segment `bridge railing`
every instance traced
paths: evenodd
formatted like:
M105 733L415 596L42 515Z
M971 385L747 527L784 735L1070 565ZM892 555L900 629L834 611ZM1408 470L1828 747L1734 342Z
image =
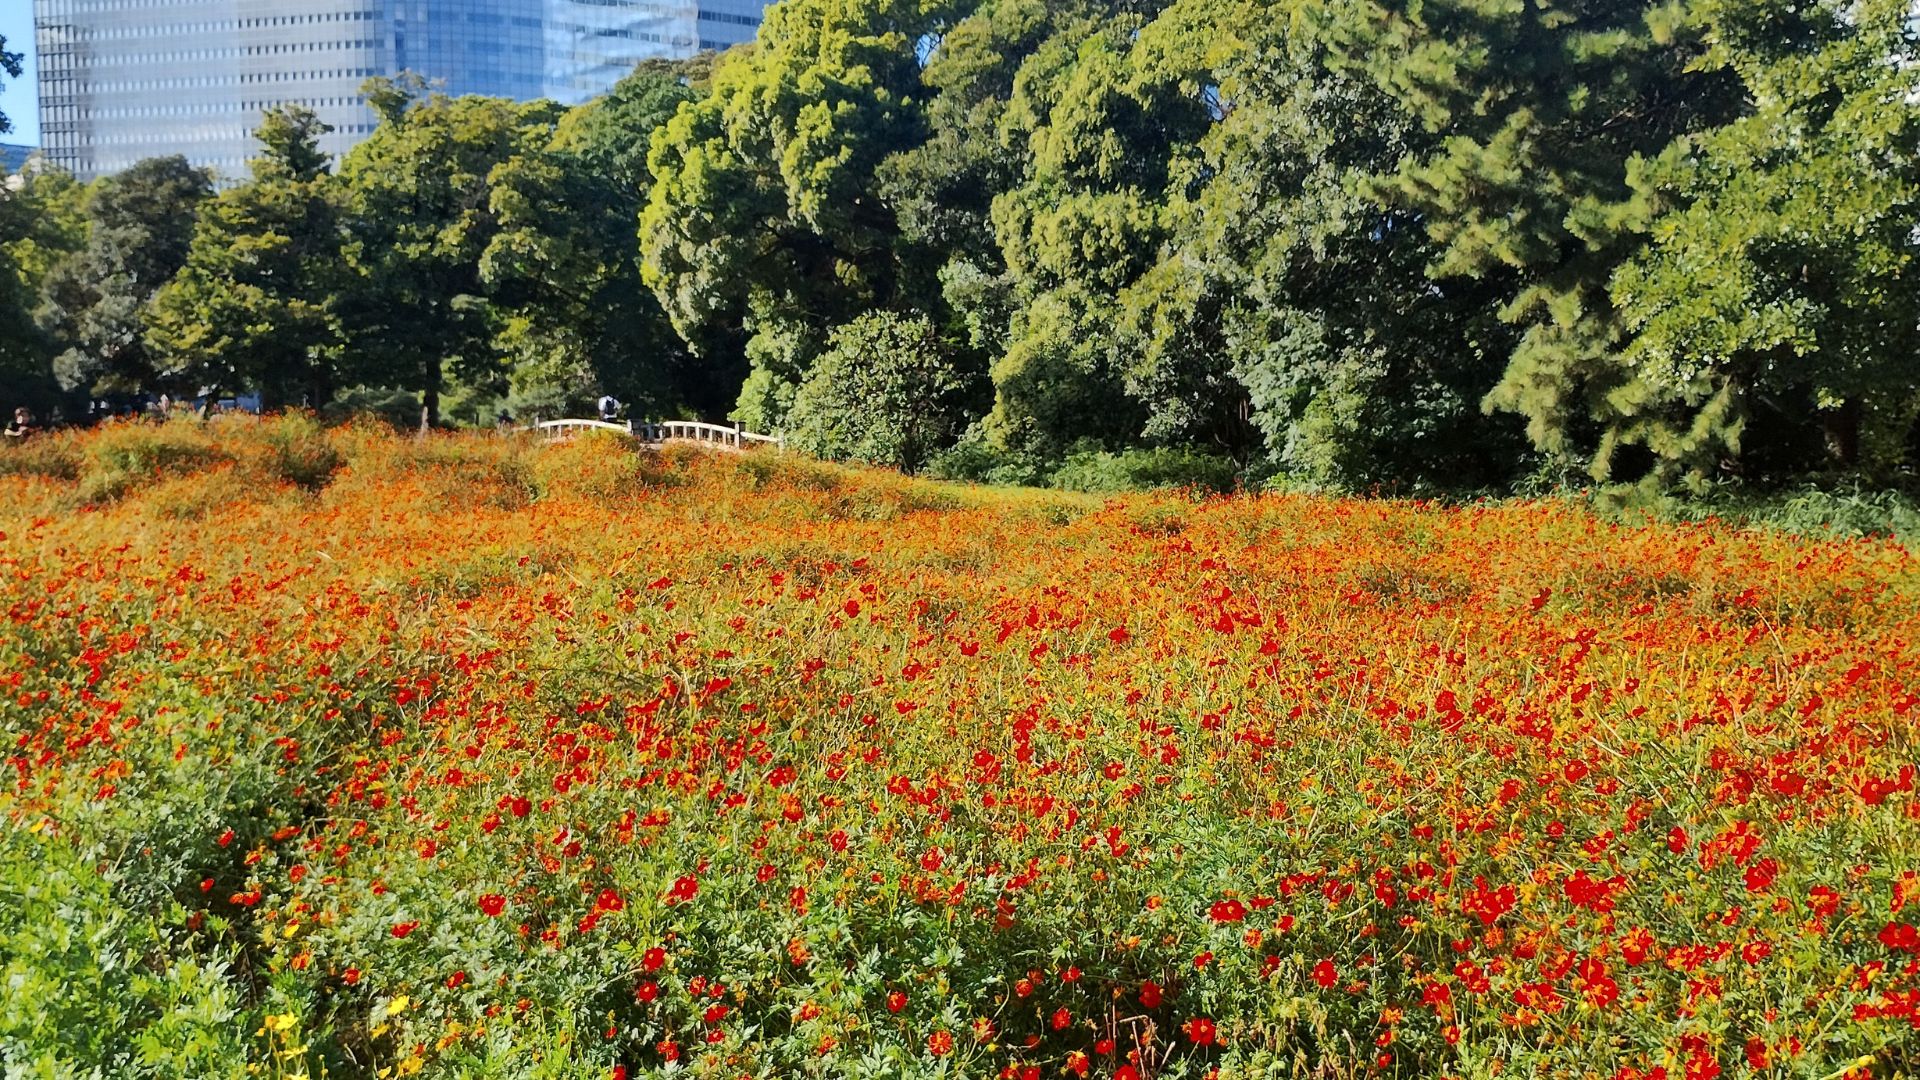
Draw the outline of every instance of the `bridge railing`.
M631 435L628 425L591 419L560 419L533 424L529 430L550 442L575 437L591 430L602 430Z
M675 421L637 422L632 424L635 436L647 442L662 442L672 440L699 442L734 449L743 449L758 445L785 446L783 437L765 435L746 431L740 428L695 421Z
M589 431L602 430L627 435L648 443L686 441L733 450L742 450L757 446L784 447L784 438L745 431L739 428L696 421L631 421L623 423L589 419L560 419L534 424L528 429L545 440L556 441L572 438Z

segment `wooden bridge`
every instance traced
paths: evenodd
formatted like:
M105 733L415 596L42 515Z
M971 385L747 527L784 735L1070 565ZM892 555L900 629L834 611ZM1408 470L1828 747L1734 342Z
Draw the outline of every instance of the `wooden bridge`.
M736 452L762 446L784 447L784 438L748 432L739 428L694 421L632 421L624 423L587 419L562 419L538 423L526 429L545 441L564 441L590 431L602 430L628 436L651 446L671 442L688 442Z

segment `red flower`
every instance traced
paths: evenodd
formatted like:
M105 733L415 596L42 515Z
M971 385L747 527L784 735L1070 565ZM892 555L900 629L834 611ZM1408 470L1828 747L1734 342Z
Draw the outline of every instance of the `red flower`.
M636 1002L649 1003L657 998L659 991L658 985L654 981L648 980L638 984L635 991Z
M623 909L625 905L623 900L616 891L610 888L601 890L596 900L596 908L601 911L612 912L617 912Z
M1213 921L1223 923L1241 922L1246 916L1247 910L1244 904L1236 899L1220 900L1211 905L1209 912L1210 917Z
M667 896L667 903L678 903L691 901L697 895L699 886L697 878L690 876L681 876L675 880Z
M1323 959L1316 964L1311 973L1314 982L1323 989L1331 989L1338 981L1338 975L1336 967L1330 959Z
M412 933L421 924L417 921L405 921L394 924L389 931L394 938L403 939Z
M642 966L644 970L650 972L658 970L664 963L666 956L664 949L657 947L647 949L642 958Z
M929 1052L937 1057L943 1057L952 1052L954 1044L953 1036L945 1030L937 1030L929 1035L927 1043Z
M504 911L507 902L505 897L499 894L490 893L481 895L478 899L479 909L486 915L490 917L497 917Z
M1143 985L1139 995L1139 1003L1146 1009L1156 1009L1161 1004L1163 995L1162 988L1152 981L1147 981Z
M886 1000L886 1007L890 1013L899 1013L906 1006L908 999L906 994L897 989L888 993Z
M1050 1017L1050 1025L1053 1031L1060 1031L1070 1026L1072 1019L1071 1011L1064 1007L1060 1007Z
M1198 1017L1189 1020L1183 1025L1183 1029L1191 1041L1198 1046L1209 1046L1214 1044L1216 1040L1216 1026L1211 1019Z
M1920 954L1920 930L1911 924L1888 922L1877 935L1879 941L1888 948Z

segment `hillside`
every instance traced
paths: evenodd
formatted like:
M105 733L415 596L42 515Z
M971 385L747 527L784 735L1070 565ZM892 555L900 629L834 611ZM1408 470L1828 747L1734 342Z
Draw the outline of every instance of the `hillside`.
M1687 1076L1891 1074L1920 1051L1920 803L1913 795L1920 682L1920 580L1913 554L1890 542L1801 540L1713 524L1625 527L1554 501L1459 507L1298 497L1089 496L937 484L770 454L643 453L603 438L546 448L493 435L411 438L290 418L51 436L0 452L0 726L7 744L0 833L0 1066L29 1075L263 1076L720 1077Z

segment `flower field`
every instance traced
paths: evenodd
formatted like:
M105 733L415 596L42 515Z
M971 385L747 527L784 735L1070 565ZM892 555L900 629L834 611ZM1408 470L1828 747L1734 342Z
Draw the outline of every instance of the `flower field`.
M1094 498L945 486L766 455L644 454L601 439L543 448L494 437L403 438L288 419L43 437L0 456L0 729L0 1070L10 1077L1105 1077L1138 1080L1299 1076L1814 1077L1910 1075L1920 1054L1920 566L1890 542L1812 542L1715 526L1615 526L1568 502L1457 507L1303 498Z

